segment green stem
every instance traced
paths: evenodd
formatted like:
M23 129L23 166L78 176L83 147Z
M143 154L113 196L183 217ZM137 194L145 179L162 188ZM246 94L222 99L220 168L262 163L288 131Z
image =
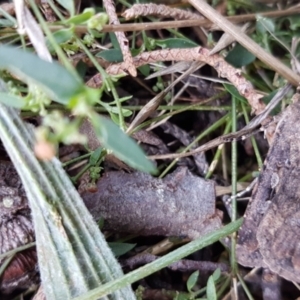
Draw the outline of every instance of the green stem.
M251 141L254 151L257 161L259 169L261 169L263 162L259 151L258 146L254 137L252 135L251 140ZM249 123L249 119L245 104L242 102L241 101L241 107L242 105L243 114L247 125Z
M131 284L156 272L173 263L205 247L234 232L242 225L242 218L238 220L227 225L220 229L208 234L181 247L177 249L157 260L127 274L120 278L107 283L98 288L94 289L83 295L74 299L75 300L92 300L97 299L113 292L114 291Z
M228 114L227 114L221 118L216 122L208 128L201 133L191 144L186 147L181 151L178 153L185 153L188 151L197 143L204 137L213 131L224 123L228 117ZM166 168L161 174L159 177L159 178L163 178L168 172L176 163L178 160L179 159L174 159Z
M210 178L214 171L216 167L222 153L222 152L224 145L225 144L220 144L222 145L219 145L216 152L211 164L205 177L205 179L206 179ZM228 121L223 134L225 135L229 133L231 126L231 121Z
M232 185L232 221L235 221L237 217L237 206L236 197L233 197L236 195L237 191L237 142L233 140L232 145L232 177L231 183ZM237 272L236 251L236 239L237 237L235 233L233 233L231 241L231 266L234 278L236 276ZM233 133L237 131L237 114L236 110L237 110L236 104L237 100L235 97L232 97L232 131Z
M237 276L241 285L242 285L243 289L245 292L249 300L254 300L254 299L248 288L243 279L240 275L241 274L237 273Z

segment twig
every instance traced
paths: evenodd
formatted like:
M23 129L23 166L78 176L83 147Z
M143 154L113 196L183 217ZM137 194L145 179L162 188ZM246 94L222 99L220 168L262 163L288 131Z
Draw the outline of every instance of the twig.
M263 62L278 73L283 77L287 79L292 85L298 86L300 80L300 76L294 72L279 60L277 59L271 54L267 52L249 37L238 27L234 25L219 13L203 0L187 0L192 5L201 13L209 19L215 24L223 30L233 36L237 42L238 42Z
M229 270L229 265L224 263L216 263L204 261L196 261L187 259L183 259L179 261L174 263L167 267L174 271L180 271L182 272L200 270L205 272L209 271L213 271L217 269L218 268L220 268L221 272L228 272ZM160 257L148 253L144 253L144 254L137 255L128 259L123 260L120 264L124 267L128 267L131 269L133 269L141 265L143 265L151 262L154 261Z
M241 139L243 140L261 130L256 127L252 126L247 127L235 133L231 133L226 135L221 136L210 141L194 150L190 151L186 153L181 153L169 154L163 155L149 156L149 159L155 160L160 159L177 159L188 156L193 155L200 152L203 152L218 146L222 144L232 142L232 141ZM263 130L267 128L268 126L272 125L272 121L264 127Z
M102 31L103 32L112 32L121 31L125 32L130 31L153 30L162 29L191 27L200 26L207 29L214 30L220 30L217 26L213 26L213 24L210 20L204 19L192 19L190 20L174 21L154 22L136 23L113 25L104 25ZM258 13L260 16L272 18L292 15L299 14L300 10L299 4L286 10L281 11L259 12L252 14L245 14L236 16L232 16L225 18L235 24L237 24L256 20ZM74 29L76 33L87 33L87 27L82 25L77 25ZM50 30L55 31L67 28L62 25L49 25ZM15 32L10 29L3 29L1 33L8 33Z

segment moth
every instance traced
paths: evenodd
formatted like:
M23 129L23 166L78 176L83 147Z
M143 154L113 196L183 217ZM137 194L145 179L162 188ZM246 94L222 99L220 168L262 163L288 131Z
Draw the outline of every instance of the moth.
M264 165L256 186L253 191L252 196L245 213L245 220L238 234L237 256L239 264L249 267L261 267L268 268L275 273L288 280L293 281L300 282L300 102L296 101L285 110L277 126L272 144L267 155Z

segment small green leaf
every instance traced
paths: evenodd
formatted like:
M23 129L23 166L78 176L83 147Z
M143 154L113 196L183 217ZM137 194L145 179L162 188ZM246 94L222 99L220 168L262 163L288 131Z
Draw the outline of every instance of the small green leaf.
M113 46L113 48L121 50L119 49L121 49L117 38L114 32L110 32L109 35L111 42Z
M140 66L138 69L142 74L143 76L147 77L151 74L150 73L151 70L149 65L142 65L144 66Z
M225 59L226 61L232 65L237 68L240 68L249 64L255 60L256 58L254 55L245 48L239 44L237 44L227 55Z
M108 15L105 13L98 13L90 19L88 20L87 25L89 29L95 29L99 31L101 31L102 30L104 25L107 24L108 20Z
M100 52L99 52L94 56L99 57L100 57L109 62L113 62L117 63L119 62L123 62L123 55L121 51L119 48L115 49L104 50ZM141 53L141 49L131 49L131 52L132 56L135 56Z
M206 290L207 299L210 300L217 300L217 296L216 291L214 280L212 276L210 276L207 283Z
M25 101L21 98L14 95L11 95L6 93L0 92L0 102L1 102L6 105L12 107L20 109L24 107L25 103Z
M91 155L89 160L89 164L93 166L97 164L100 158L103 151L103 147L98 147Z
M235 97L239 100L245 102L243 103L247 103L246 99L240 95L240 94L236 88L232 85L230 84L226 84L224 83L223 85L226 90L227 91L234 97Z
M120 112L118 107L115 107L107 104L103 102L101 103L104 108L111 114L119 114L119 112ZM132 115L132 111L131 111L127 109L123 109L122 107L122 114L124 117L128 117Z
M71 0L57 0L58 3L67 10L68 10L71 16L73 16L75 13L75 7L74 5L75 1Z
M104 50L96 54L96 57L100 57L106 60L106 61L113 62L122 62L123 60L123 56L121 52L121 50L117 49L112 49L108 50Z
M257 32L261 34L265 34L265 33L269 32L273 33L275 30L275 24L273 20L269 18L263 17L259 15L258 15L256 19L257 19L256 28Z
M57 31L53 33L53 36L56 42L60 45L67 42L73 38L74 34L74 27L69 27L71 28L62 29ZM50 40L46 39L46 45L50 52L54 52L54 49L52 45L49 41Z
M168 38L170 39L159 40L155 40L155 44L163 48L191 48L199 46L199 45L189 40L184 39L180 38Z
M132 111L131 110L122 108L122 114L124 117L128 117L132 115ZM111 107L111 111L112 113L119 114L119 109L116 107Z
M199 275L199 271L198 270L194 272L189 276L189 277L187 281L187 290L190 292L192 292L192 289L195 285L198 279Z
M136 246L136 244L126 243L113 242L109 242L108 244L110 247L115 256L118 257L125 254L131 250Z
M91 120L93 125L96 133L101 143L107 148L113 151L115 155L126 163L130 166L141 171L152 173L155 173L156 170L152 162L147 159L144 153L141 148L116 125L110 120L99 115L92 115Z
M42 86L49 97L58 102L63 104L67 104L71 97L84 93L86 89L82 81L78 78L66 70L63 66L56 62L51 63L43 60L34 54L13 47L1 45L0 48L0 68L9 70L12 73L18 76L26 82L30 82L32 81L36 84Z
M288 19L290 23L290 29L296 31L294 30L299 30L300 26L300 20L298 15L294 16L292 16L286 19Z
M119 125L119 120L120 122L119 117L119 116L113 113L110 113L110 117L112 121L113 122L118 125Z
M214 280L215 281L216 281L220 278L221 274L221 270L218 268L213 272L212 276Z
M64 21L65 24L72 24L77 25L82 24L86 22L95 15L95 10L92 8L87 8L80 14L78 14Z

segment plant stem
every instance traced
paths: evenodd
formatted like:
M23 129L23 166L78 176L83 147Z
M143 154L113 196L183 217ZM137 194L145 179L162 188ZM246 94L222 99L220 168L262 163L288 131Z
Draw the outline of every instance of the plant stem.
M97 299L113 292L114 291L133 283L160 270L165 267L205 247L234 232L239 228L242 223L243 219L242 218L238 220L227 225L220 229L208 234L181 247L177 249L157 260L127 274L120 278L107 283L96 289L90 291L84 295L76 298L73 300L92 300Z

